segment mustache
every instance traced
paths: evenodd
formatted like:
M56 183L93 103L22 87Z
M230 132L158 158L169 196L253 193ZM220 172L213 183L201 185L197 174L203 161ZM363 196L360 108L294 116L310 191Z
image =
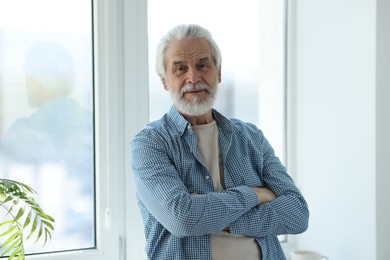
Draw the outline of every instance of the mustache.
M206 90L209 94L210 93L208 84L202 83L198 83L194 84L190 83L188 83L181 89L181 93L182 97L185 93L192 91Z

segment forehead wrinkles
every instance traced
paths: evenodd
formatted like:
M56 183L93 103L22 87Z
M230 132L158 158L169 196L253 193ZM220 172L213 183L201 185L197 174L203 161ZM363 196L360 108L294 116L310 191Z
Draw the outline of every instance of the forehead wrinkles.
M193 63L197 61L206 57L211 57L211 51L207 43L203 41L199 40L193 40L191 41L177 41L173 42L168 46L167 53L167 59L170 63L175 62L186 62Z
M208 56L208 55L207 51L203 50L188 50L184 51L178 51L174 53L173 52L172 59L173 57L172 61L178 61L190 63L193 63Z

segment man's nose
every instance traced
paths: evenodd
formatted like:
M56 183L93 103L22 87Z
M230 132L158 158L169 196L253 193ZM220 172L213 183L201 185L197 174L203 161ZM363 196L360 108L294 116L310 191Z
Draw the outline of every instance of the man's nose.
M189 68L187 72L187 83L191 83L194 84L198 83L200 79L200 75L198 71L194 68Z

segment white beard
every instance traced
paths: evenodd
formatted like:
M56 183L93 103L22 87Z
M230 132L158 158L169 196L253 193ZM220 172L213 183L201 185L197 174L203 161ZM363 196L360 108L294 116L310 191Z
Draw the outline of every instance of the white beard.
M192 116L197 116L202 115L206 113L211 110L215 102L216 98L217 89L217 85L210 87L206 84L202 83L193 84L187 83L181 90L180 94L173 91L171 87L169 87L169 92L174 103L178 111L187 115ZM203 101L199 101L199 97L195 95L189 103L183 97L186 92L193 90L202 90L202 88L206 90L208 94L207 98Z

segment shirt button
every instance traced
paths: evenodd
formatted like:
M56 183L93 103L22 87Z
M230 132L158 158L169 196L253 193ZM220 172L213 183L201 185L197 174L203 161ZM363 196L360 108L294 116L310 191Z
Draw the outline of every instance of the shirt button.
M205 177L206 179L207 180L211 177L208 175Z

